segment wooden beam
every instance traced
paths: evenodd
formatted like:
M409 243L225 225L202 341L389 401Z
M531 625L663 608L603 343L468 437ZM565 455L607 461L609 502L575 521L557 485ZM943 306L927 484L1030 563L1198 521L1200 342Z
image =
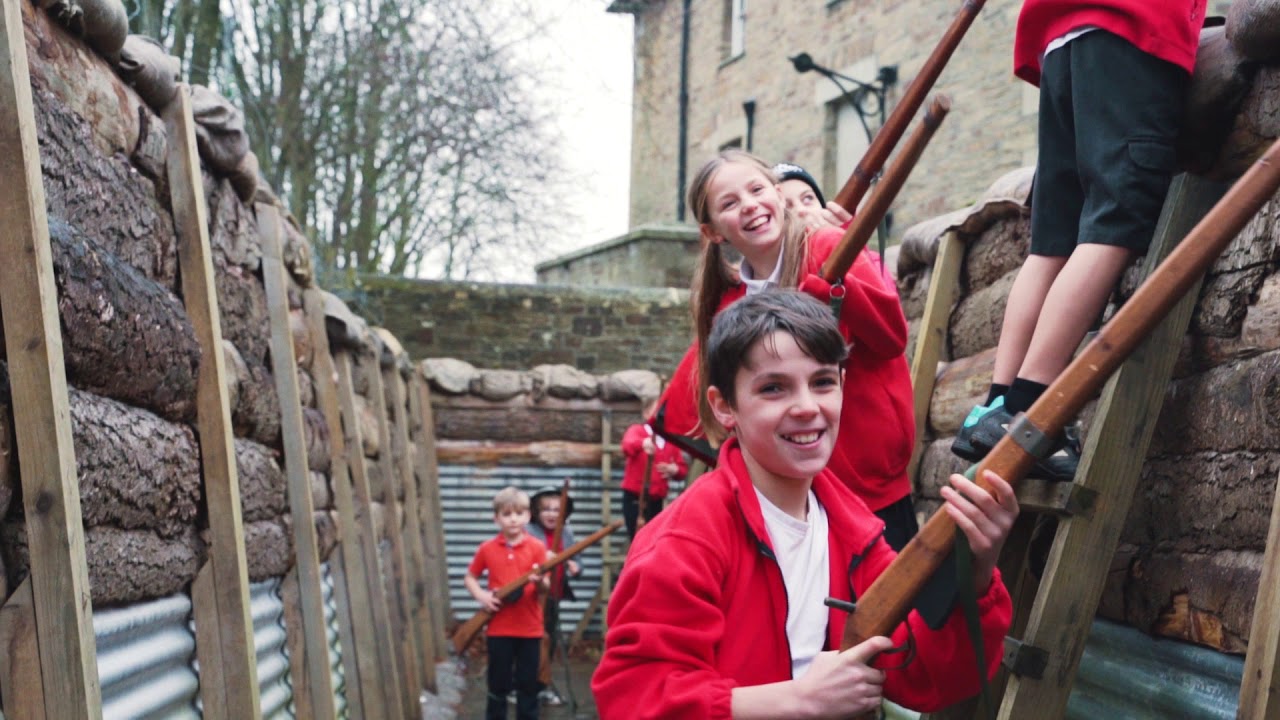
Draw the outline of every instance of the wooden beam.
M208 217L196 143L189 88L184 85L164 113L169 144L167 168L177 239L183 300L201 349L197 396L197 423L209 532L209 556L212 567L211 589L216 606L218 656L222 664L220 688L202 688L202 693L221 692L228 718L248 718L260 715L260 704L237 469L233 445L220 322L208 232ZM204 668L205 649L197 648Z
M208 560L198 572L191 589L193 621L195 627L197 655L199 662L199 682L202 705L202 717L211 720L232 720L226 707L223 677L224 664L220 655L218 604L214 589L213 562Z
M342 431L347 457L347 463L352 479L357 526L362 537L358 546L362 552L362 557L346 566L348 570L361 563L364 567L373 625L378 635L376 645L381 671L377 678L382 691L385 710L388 717L392 716L395 708L405 709L403 681L397 656L390 609L380 561L378 538L372 515L372 496L368 479L366 459L363 455L351 362L348 352L340 349L334 357L338 380L338 393L343 418Z
M1051 652L1042 680L1011 676L999 713L1001 720L1063 716L1110 564L1135 490L1182 339L1186 333L1198 294L1198 282L1106 384L1083 453L1075 482L1099 493L1092 513L1061 520L1022 642ZM1223 187L1184 174L1175 179L1166 199L1165 208L1146 260L1146 276L1186 235L1222 195Z
M0 609L0 697L4 698L4 715L11 720L33 720L46 718L43 686L36 629L35 611L31 578L26 578Z
M612 444L612 411L604 410L601 419L601 479L604 490L602 497L602 522L607 525L612 521L612 497L609 491L612 479L612 454L602 449ZM614 565L614 559L612 553L612 541L609 535L602 540L601 598L606 604L611 597ZM584 616L584 622L579 624L585 632L586 627L585 623L599 604L593 599L592 605ZM601 636L607 633L607 621L602 613L601 622ZM628 540L628 550L630 546L630 540Z
M3 0L0 33L0 174L5 188L0 193L0 308L2 313L30 563L30 574L40 672L45 690L44 709L50 719L96 718L102 715L84 537L55 283L20 0Z
M360 361L364 376L369 381L368 400L378 421L379 447L378 462L383 483L385 515L383 534L390 547L390 569L388 605L399 648L406 711L410 717L420 712L419 694L422 687L418 638L411 630L411 601L402 526L401 486L398 469L393 457L391 431L379 359L380 353L361 356Z
M340 617L350 626L343 635L345 671L349 688L358 690L361 712L371 720L388 717L381 677L392 669L382 669L379 647L383 629L377 624L370 592L369 572L376 572L378 565L369 566L362 560L370 554L365 545L372 541L372 533L363 533L364 525L358 521L348 460L349 454L342 417L337 368L330 350L325 323L324 301L319 289L309 288L303 291L304 309L313 350L312 370L317 407L324 416L329 435L331 458L331 485L338 517L339 546L333 564L335 585L341 583L343 590L338 596ZM349 693L347 702L351 707L353 695Z
M916 440L908 467L908 477L914 481L925 445L923 441L930 404L937 376L937 364L945 356L947 331L951 314L958 292L965 247L957 232L953 230L945 233L940 240L940 246L936 257L910 369L914 401L915 435Z
M269 345L276 391L279 403L287 491L292 521L298 609L285 617L301 624L294 629L301 642L295 645L290 666L297 670L293 689L301 717L336 718L330 667L322 585L302 407L297 379L297 364L290 325L286 270L282 257L282 219L275 206L256 202L255 207L262 249L262 270L268 309L270 333Z
M424 551L426 556L427 585L436 663L445 660L449 645L448 632L452 614L449 590L449 581L439 483L437 450L429 384L416 369L411 377L410 398L410 414L416 421L417 432L414 439L417 447L415 468L418 480Z
M350 581L345 566L344 549L351 549L355 546L343 546L340 541L330 555L329 568L332 580L339 639L343 652L341 657L344 675L342 694L346 697L347 720L363 720L367 717L376 717L367 714L358 656L362 636L368 637L372 633L371 618L366 620L364 628L357 632L354 610L349 590ZM376 668L376 657L371 649L368 654Z
M1237 718L1241 720L1280 720L1280 618L1280 492L1276 492L1274 501L1262 570L1260 575L1242 681Z
M418 488L410 451L409 434L410 421L407 407L406 386L398 368L394 364L381 373L391 405L391 453L395 467L394 471L403 489L404 525L400 534L405 548L406 578L409 590L409 625L415 638L421 675L420 682L433 693L438 692L435 668L437 652L434 645L427 594L426 557L424 550Z

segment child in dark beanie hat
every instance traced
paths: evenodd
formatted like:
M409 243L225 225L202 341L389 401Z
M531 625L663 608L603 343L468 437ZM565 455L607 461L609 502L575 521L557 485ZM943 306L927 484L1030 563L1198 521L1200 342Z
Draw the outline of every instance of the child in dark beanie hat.
M816 180L803 168L794 164L783 162L776 164L773 168L773 172L779 183L784 183L789 180L800 180L811 188L820 207L826 207L826 202Z

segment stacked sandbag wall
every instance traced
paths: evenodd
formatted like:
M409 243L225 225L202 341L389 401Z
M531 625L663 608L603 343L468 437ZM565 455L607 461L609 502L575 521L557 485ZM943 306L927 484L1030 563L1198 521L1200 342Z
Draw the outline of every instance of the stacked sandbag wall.
M100 608L162 597L187 589L207 556L198 436L194 430L199 349L181 298L176 237L164 160L168 145L161 114L123 81L108 59L30 3L22 4L70 397L70 407L93 605ZM277 203L270 192L229 173L228 163L246 163L247 137L219 145L218 133L235 135L229 104L205 90L204 116L217 118L200 133L209 228L243 513L248 569L251 580L282 577L293 565L292 532L283 471L280 414L268 348L270 335L258 228L252 200ZM292 221L283 224L290 313L305 420L322 561L334 544L327 429L315 406L307 326L301 291L311 283L309 243ZM0 485L0 598L27 575L28 561L18 473L13 450L12 413L4 382ZM213 148L234 146L242 139L244 151L215 159Z
M1212 267L1205 280L1165 398L1139 484L1101 600L1099 615L1154 634L1189 640L1227 652L1245 651L1280 463L1280 211L1280 195L1267 203ZM986 397L1009 288L1027 252L1030 231L1026 204L1033 169L1027 168L1002 177L975 206L915 226L907 231L899 263L899 288L914 337L922 315L939 239L947 232L957 232L966 247L958 299L951 309L936 385L929 408L916 487L919 509L928 513L940 504L938 490L948 474L967 466L950 452L951 441L968 411ZM1220 181L1237 176L1280 134L1280 71L1275 58L1243 60L1235 54L1232 67L1217 74L1237 77L1235 114L1201 143L1215 150L1195 168ZM1140 263L1125 276L1116 298L1120 302L1134 291ZM1096 404L1092 402L1081 415L1085 433ZM1219 47L1216 57L1234 53Z

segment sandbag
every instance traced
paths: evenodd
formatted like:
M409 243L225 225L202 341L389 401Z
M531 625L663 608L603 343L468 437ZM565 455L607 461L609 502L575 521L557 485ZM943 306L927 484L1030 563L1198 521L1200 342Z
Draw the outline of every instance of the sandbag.
M135 89L146 104L158 113L176 96L181 66L179 59L169 54L159 42L149 37L135 34L127 37L120 55L120 60L116 67L118 74Z
M42 0L38 4L47 10L52 17L69 30L83 38L89 46L99 54L113 62L117 60L128 36L128 15L121 0L55 0L51 2Z
M236 194L243 203L250 203L255 198L259 171L259 162L255 153L251 151L245 154L238 165L229 175L229 179Z
M1226 37L1239 55L1247 60L1258 62L1271 62L1280 59L1280 0L1233 0L1228 9L1225 28Z
M197 146L201 157L217 174L228 175L233 174L249 150L249 140L244 128L244 120L241 111L220 95L203 85L191 85L190 89L193 118L196 123Z
M1255 66L1245 61L1232 47L1223 28L1215 27L1202 30L1194 72L1189 85L1181 132L1177 140L1178 159L1182 168L1190 172L1205 173L1213 167L1232 129L1241 106L1251 87L1255 73Z

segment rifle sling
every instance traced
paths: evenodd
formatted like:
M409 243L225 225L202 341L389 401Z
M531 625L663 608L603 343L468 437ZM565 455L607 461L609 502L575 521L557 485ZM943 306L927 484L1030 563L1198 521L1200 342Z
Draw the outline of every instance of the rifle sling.
M966 536L957 528L953 549L956 559L955 567L960 599L972 645L974 649L980 684L980 698L987 718L995 718L991 700L991 693L987 675L987 664L985 658L985 650L975 588L973 583L972 562L972 552Z

